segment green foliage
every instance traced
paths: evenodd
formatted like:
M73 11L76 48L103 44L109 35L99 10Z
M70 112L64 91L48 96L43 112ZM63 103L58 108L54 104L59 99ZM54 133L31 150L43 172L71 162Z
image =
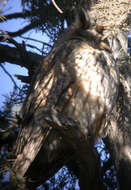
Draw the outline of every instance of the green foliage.
M4 188L6 189L5 187L7 184L8 183L3 181L3 177L8 169L9 168L10 162L8 162L8 158L10 161L14 158L13 147L14 143L16 140L19 128L17 116L19 113L20 108L21 104L24 100L26 89L25 85L22 89L16 88L8 95L5 95L5 99L3 103L3 105L0 109L0 172L1 170L0 177L0 188Z
M113 190L117 189L117 183L116 174L116 170L113 163L112 158L106 146L103 141L100 141L96 146L97 149L101 159L101 166L102 174L103 182L105 185L107 189L108 190Z
M69 190L74 190L74 189L78 190L79 188L78 184L78 180L76 176L70 171L68 169L66 166L63 166L53 177L46 181L43 185L44 189L57 190L64 189L62 188Z
M14 88L13 92L11 92L9 96L5 96L5 100L3 103L3 105L0 110L0 150L2 150L2 151L6 149L9 154L10 154L10 151L12 151L12 146L15 140L16 140L18 129L19 128L17 114L18 116L21 105L24 100L25 94L25 87L21 88L23 89ZM1 158L2 160L2 157Z
M78 0L62 0L64 1L58 0L56 2L57 6L62 10L63 10L63 14L60 14L56 8L50 0L43 0L45 1L39 0L34 1L30 0L24 0L24 12L29 11L29 15L28 20L32 23L37 22L37 25L36 30L40 30L43 32L45 32L52 42L57 39L59 33L61 33L64 29L64 23L67 22L69 26L69 23L70 25L72 20L71 17L72 13L75 7L76 8L78 6L79 2Z

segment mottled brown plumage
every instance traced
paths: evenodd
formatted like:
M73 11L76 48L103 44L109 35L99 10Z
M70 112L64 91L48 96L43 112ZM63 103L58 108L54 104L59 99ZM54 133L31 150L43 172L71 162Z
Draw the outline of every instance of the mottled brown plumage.
M19 134L17 150L18 156L14 165L14 170L20 172L23 176L30 164L28 160L32 161L39 150L42 144L44 137L42 130L48 128L44 121L43 114L45 112L53 107L69 117L70 117L78 122L84 135L88 140L88 134L92 137L94 141L96 140L104 134L106 123L116 102L118 90L119 79L114 59L107 43L101 40L104 39L102 34L103 28L99 28L91 24L85 11L82 10L78 15L75 22L56 43L50 53L45 59L37 71L31 86L31 88L23 106L22 113L22 126ZM24 164L18 167L18 162L23 161L24 158L28 163L26 167ZM105 44L101 50L101 43ZM32 154L30 150L34 151ZM45 135L48 135L46 131Z

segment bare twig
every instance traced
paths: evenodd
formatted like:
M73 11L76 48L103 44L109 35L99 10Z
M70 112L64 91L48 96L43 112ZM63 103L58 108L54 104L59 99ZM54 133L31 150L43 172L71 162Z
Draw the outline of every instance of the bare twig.
M0 41L4 41L8 40L10 44L11 42L13 44L18 48L20 48L22 46L18 43L13 39L12 39L10 35L8 35L8 33L6 31L0 30L1 32L1 36Z
M41 53L42 53L41 49L38 48L38 47L28 44L25 45L33 49L35 49Z
M18 123L18 119L15 117L6 117L6 119L16 124Z
M26 39L32 41L34 41L40 43L44 45L46 45L52 48L52 45L49 44L45 42L35 39L28 37L20 36L21 38Z
M14 76L19 80L21 80L21 82L28 83L32 82L30 81L30 77L29 76L17 75L15 74Z
M15 88L19 88L16 83L12 76L11 75L5 68L1 63L0 66L5 73L7 74L13 83L15 87Z
M8 1L9 0L4 0L4 1L0 8L0 13L2 10L6 5Z
M30 24L25 26L21 29L17 30L19 31L12 32L8 32L8 34L12 37L19 36L25 33L30 30L35 28L38 27L38 21L35 21L31 23Z
M56 9L57 9L59 13L63 14L63 12L58 6L55 1L56 0L52 0L52 3Z
M2 22L7 19L2 15L0 13L0 19Z
M20 36L22 38L27 40L34 41L40 43L44 44L43 43L43 42L39 40L28 37Z

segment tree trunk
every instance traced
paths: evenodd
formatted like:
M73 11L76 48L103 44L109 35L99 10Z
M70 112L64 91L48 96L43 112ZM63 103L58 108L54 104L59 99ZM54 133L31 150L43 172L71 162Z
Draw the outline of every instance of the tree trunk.
M131 188L131 180L130 182L131 176L131 126L131 104L130 100L131 100L130 93L131 91L124 85L125 88L124 89L122 85L119 97L119 107L117 107L115 111L113 120L111 120L111 123L109 127L109 130L107 138L105 140L106 145L110 152L116 168L117 174L118 186L120 190L127 189L125 190L130 190ZM128 77L130 83L125 83L130 86L131 82L131 81ZM131 69L130 64L128 68L130 72ZM128 81L123 81L124 83Z
M109 150L115 166L117 174L118 188L120 190L125 190L123 189L130 190L131 188L131 65L129 57L125 54L123 50L127 50L127 40L125 36L121 31L117 35L117 39L119 36L119 41L121 45L121 51L118 47L118 49L117 53L119 57L119 61L118 63L120 75L120 80L119 95L117 104L115 109L114 110L113 115L108 128L108 132L107 137L104 141L106 145Z

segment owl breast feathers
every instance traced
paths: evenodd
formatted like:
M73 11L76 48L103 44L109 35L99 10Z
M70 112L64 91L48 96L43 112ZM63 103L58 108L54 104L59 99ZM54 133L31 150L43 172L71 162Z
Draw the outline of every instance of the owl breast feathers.
M103 32L103 28L91 22L91 21L87 13L83 9L77 13L75 22L55 44L52 50L40 67L39 72L37 72L32 92L28 96L23 107L23 118L30 114L34 116L34 120L40 122L39 116L42 111L44 107L48 107L48 101L53 102L54 100L53 106L57 108L66 115L77 121L81 127L82 131L85 136L91 135L95 140L103 135L105 128L106 121L107 121L116 102L118 91L119 78L116 65L108 44L102 33ZM66 81L70 76L74 76L74 81L63 90L64 92L59 92L59 101L55 102L55 96L56 91L60 91L59 86L55 87L56 83L61 83L61 76L65 76L65 82L61 86L61 87L66 85ZM46 78L43 71L44 67L51 68Z
M79 122L83 132L85 135L89 134L93 136L93 138L97 139L103 136L105 129L106 121L111 113L112 109L115 104L117 96L118 90L118 80L117 71L114 60L108 52L95 49L91 47L85 42L81 42L77 40L75 42L76 48L72 52L68 58L67 64L71 64L76 76L76 80L74 84L67 90L71 95L68 101L63 110L68 116Z
M68 89L65 96L69 96L68 100L63 107L63 112L75 120L78 121L84 135L91 135L96 140L103 136L106 130L106 124L109 119L112 110L116 102L118 92L119 78L116 63L115 65L115 60L112 55L109 47L107 42L102 41L104 38L102 34L103 28L101 30L97 30L101 28L97 25L92 25L89 18L83 9L77 18L74 24L67 34L67 40L66 44L64 48L64 52L71 50L69 54L65 59L66 61L65 65L70 65L76 77L75 82ZM102 44L104 44L102 48L101 47Z

